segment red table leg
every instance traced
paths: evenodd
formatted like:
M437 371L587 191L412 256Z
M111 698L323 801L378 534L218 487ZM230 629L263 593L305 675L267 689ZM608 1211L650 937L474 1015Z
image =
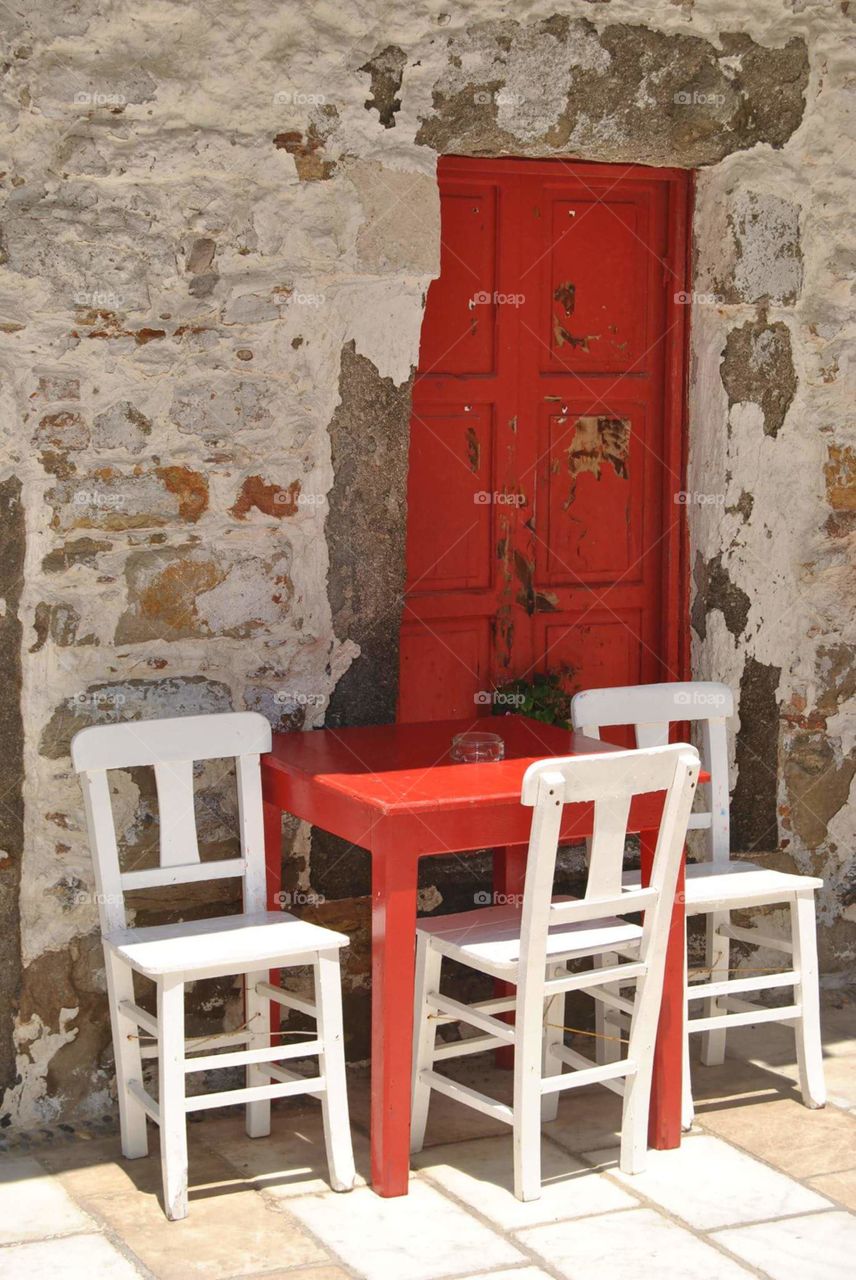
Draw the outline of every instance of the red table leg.
M514 900L521 904L525 881L527 846L506 846L493 849L493 905L504 905ZM496 1050L494 1057L497 1067L509 1070L513 1069L514 1061L514 1047L509 1045ZM500 980L496 980L494 987L496 997L503 997L513 992L513 987ZM514 1022L514 1012L500 1015L504 1021Z
M417 881L417 859L407 854L406 841L396 839L393 846L386 843L381 828L376 829L372 850L372 1042L371 1085L371 1146L372 1186L380 1196L391 1197L407 1194L409 1173L409 1155Z
M662 1002L655 1048L649 1126L649 1145L659 1150L680 1147L683 1059L684 975L686 950L685 933L685 856L679 871L674 907L669 930ZM649 883L657 832L642 832L640 837L642 885Z
M274 911L281 907L282 859L282 813L278 806L264 802L263 808L267 893L267 910ZM281 1028L281 1006L273 1001L269 1002L272 1037L278 1036ZM269 979L272 985L279 986L280 971L276 969L270 971Z

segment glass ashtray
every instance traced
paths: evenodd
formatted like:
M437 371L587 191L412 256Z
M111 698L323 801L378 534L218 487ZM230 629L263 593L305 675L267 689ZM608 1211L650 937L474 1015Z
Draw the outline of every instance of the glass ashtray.
M505 756L504 741L500 736L493 733L471 731L458 734L453 737L450 756L454 762L464 763L501 761Z

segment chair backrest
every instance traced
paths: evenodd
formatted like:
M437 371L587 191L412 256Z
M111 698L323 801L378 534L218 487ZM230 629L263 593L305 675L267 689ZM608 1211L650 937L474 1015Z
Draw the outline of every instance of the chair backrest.
M581 691L571 699L571 716L573 727L591 737L600 737L601 728L627 725L633 729L637 748L669 743L670 726L676 723L699 722L701 727L700 751L702 766L710 775L709 804L691 815L688 828L706 830L709 859L716 862L728 861L730 856L729 788L726 722L734 714L733 695L728 685L714 682L676 682Z
M523 779L522 802L534 808L528 852L521 925L521 1000L530 1006L538 1004L544 980L547 933L552 925L586 922L619 914L645 912L639 959L647 964L652 945L665 947L681 856L700 766L698 752L686 743L596 755L549 759L530 765ZM563 902L552 902L553 883L564 805L593 802L595 814L585 897ZM623 890L621 879L630 808L635 796L666 792L648 887Z
M245 911L263 911L266 902L260 756L271 749L271 730L266 718L255 712L239 712L144 721L89 727L76 734L71 743L72 764L81 777L87 822L94 863L102 931L108 932L126 925L124 894L128 890L241 876ZM160 847L159 867L121 871L107 775L107 770L153 766L158 798ZM199 854L194 807L193 770L194 761L234 758L236 763L240 857L202 862Z

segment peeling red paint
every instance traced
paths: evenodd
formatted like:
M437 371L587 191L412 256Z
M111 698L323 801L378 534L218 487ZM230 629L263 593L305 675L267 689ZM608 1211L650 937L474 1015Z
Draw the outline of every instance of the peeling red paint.
M553 330L555 343L560 349L565 343L576 349L580 349L585 352L590 352L590 342L600 340L601 334L592 334L576 336L572 334L562 325L559 316L553 315Z
M567 450L568 470L575 475L588 471L600 479L604 463L609 463L619 478L628 479L628 459L630 440L630 424L628 420L608 417L580 417L575 424L573 441Z
M553 295L555 301L559 302L563 306L565 317L570 317L573 313L575 305L575 286L571 281L561 282L556 288Z
M478 435L474 427L469 426L466 433L468 462L471 470L474 474L478 474L480 463L480 443Z

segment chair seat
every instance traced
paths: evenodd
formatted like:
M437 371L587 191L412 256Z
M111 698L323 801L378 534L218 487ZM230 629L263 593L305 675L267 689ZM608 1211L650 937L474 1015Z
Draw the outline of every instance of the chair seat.
M795 892L820 889L824 882L819 878L776 871L748 862L730 861L726 863L688 863L686 870L686 909L688 914L713 910L719 907L760 905L786 900ZM638 888L642 880L639 870L626 872L622 876L622 885L626 888Z
M119 930L104 938L105 944L136 970L151 977L174 973L217 968L224 974L244 972L251 968L265 969L295 957L339 948L348 944L347 936L278 911L227 916L151 927Z
M514 970L519 963L521 920L521 908L509 905L476 909L472 911L418 920L417 932L430 935L433 944L441 953L477 968ZM546 953L548 959L573 958L599 953L610 948L635 944L642 936L642 929L617 917L575 923L556 924L550 927ZM572 897L556 897L553 902L574 902Z

